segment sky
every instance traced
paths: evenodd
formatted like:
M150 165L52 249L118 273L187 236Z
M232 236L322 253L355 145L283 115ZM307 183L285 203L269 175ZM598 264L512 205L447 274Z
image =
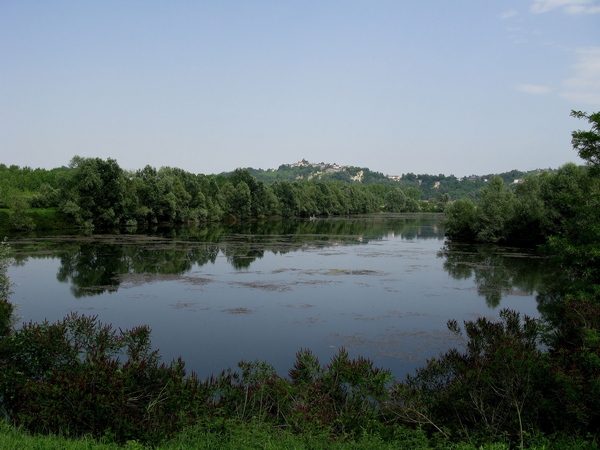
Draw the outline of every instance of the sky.
M571 146L571 131L591 128L587 122L570 117L571 110L600 111L600 0L417 0L289 0L121 1L1 0L0 5L0 163L49 169L68 165L73 156L114 158L124 170L168 166L208 175L248 167L267 169L302 160L365 167L391 176L411 172L461 176L558 167L568 162L582 163Z

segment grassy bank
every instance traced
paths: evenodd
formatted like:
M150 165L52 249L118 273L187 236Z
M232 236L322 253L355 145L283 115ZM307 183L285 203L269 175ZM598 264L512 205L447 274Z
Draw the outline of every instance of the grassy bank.
M137 449L151 448L168 450L183 449L218 449L227 450L250 449L273 450L304 450L329 449L333 450L356 449L362 450L397 449L433 450L444 449L467 450L509 450L509 444L501 442L490 443L479 446L468 443L453 443L446 440L429 440L423 431L399 428L395 439L384 441L378 436L366 434L358 438L345 440L332 440L325 436L303 434L297 435L262 424L244 424L228 421L217 424L200 425L186 429L173 438L155 447L147 447L135 441L130 441L123 445L89 438L70 439L64 436L53 436L31 435L5 423L0 423L0 448L11 449L52 449L77 450L81 449L96 450ZM544 438L527 448L531 450L569 449L580 450L597 448L596 444L577 438L561 437L552 439Z
M41 231L67 229L73 228L75 225L67 221L65 217L55 208L30 208L23 212L18 213L9 209L4 208L0 208L0 232L23 231L32 231L30 230Z

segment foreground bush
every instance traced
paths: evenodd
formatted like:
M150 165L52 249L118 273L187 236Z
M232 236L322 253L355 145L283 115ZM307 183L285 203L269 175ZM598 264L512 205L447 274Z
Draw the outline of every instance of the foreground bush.
M508 310L502 311L500 323L482 318L465 323L465 352L453 349L430 361L402 383L393 383L391 372L374 367L372 362L363 358L351 359L343 349L325 366L308 350L299 351L287 378L277 375L273 367L263 362L239 362L239 371L227 370L202 382L193 374L187 376L181 359L165 365L150 347L150 331L146 326L118 332L90 317L73 314L58 323L27 324L18 330L12 329L0 338L0 392L3 414L16 425L30 432L69 436L89 436L123 444L129 441L155 445L184 437L192 431L221 444L240 431L246 440L267 432L298 443L305 439L333 442L379 442L376 447L385 448L391 443L410 439L412 448L448 447L465 441L475 445L504 442L524 447L533 445L558 431L563 436L587 435L594 440L597 433L600 405L600 376L598 326L600 308L589 303L574 304L565 326L556 330L554 347L550 352L540 350L541 323ZM448 323L457 334L463 333L457 322Z
M138 327L131 330L118 332L90 317L73 314L58 323L26 324L19 330L11 331L0 340L0 392L3 412L17 424L33 432L64 433L75 436L90 434L97 437L109 435L121 442L132 439L154 442L171 436L191 420L197 403L200 385L194 376L186 377L183 361L175 361L168 365L160 364L157 352L150 351L150 330L146 327Z
M273 367L263 362L239 362L239 371L229 369L202 382L193 374L187 375L181 359L165 365L151 348L149 327L121 331L99 322L97 318L72 314L57 323L29 323L14 329L13 305L9 302L10 282L6 276L9 249L3 242L0 246L0 411L7 420L28 432L77 437L88 436L110 442L154 445L180 441L173 448L189 447L183 440L196 439L192 446L203 448L251 448L274 441L273 448L341 448L350 442L357 448L392 448L400 446L415 448L467 448L471 445L515 444L522 448L555 440L580 435L595 443L600 423L600 301L588 291L564 297L549 336L540 322L504 309L499 323L482 318L465 323L465 351L453 349L431 360L413 376L394 384L391 373L360 357L353 360L343 348L325 366L308 350L299 351L287 378L277 375ZM448 325L457 334L463 333L456 321ZM540 348L541 337L546 336L547 351Z
M503 309L500 322L492 322L484 318L464 323L467 339L465 353L453 348L418 370L415 376L409 376L405 382L395 385L392 390L391 411L402 419L433 428L445 435L458 435L467 440L505 439L523 444L526 434L547 428L546 420L552 415L552 397L549 359L538 349L539 327L538 322L526 317L522 320L517 312ZM449 327L458 334L462 331L456 322L451 322Z
M52 324L26 324L19 330L11 330L0 338L0 390L2 412L16 424L30 431L77 436L109 437L118 442L133 440L157 444L200 420L228 420L232 418L243 423L253 421L287 428L296 432L316 432L329 436L357 435L380 426L380 404L387 399L387 389L392 379L390 372L373 367L373 363L360 357L353 361L343 349L327 366L321 367L317 359L308 351L299 351L296 364L290 372L291 380L276 375L273 367L265 363L243 361L239 363L240 372L228 370L201 383L194 374L187 376L181 359L167 364L161 363L158 353L150 349L150 331L146 326L118 332L94 318L72 314L62 321Z
M185 429L173 438L155 446L146 446L137 441L129 441L122 445L109 442L105 439L98 440L88 437L74 439L53 435L46 436L38 435L34 436L6 424L0 423L0 448L13 449L22 448L27 449L102 450L154 448L158 450L183 449L203 449L236 450L240 449L285 450L323 449L340 450L346 449L383 450L396 450L401 449L424 450L508 450L512 447L506 442L491 442L480 445L464 442L455 443L449 440L428 437L423 430L398 427L393 439L384 440L377 435L363 434L355 438L339 440L331 440L328 436L309 434L297 434L271 426L253 423L245 424L234 421L228 421L223 423L205 423ZM525 448L532 450L544 450L559 449L580 450L597 448L591 443L582 438L554 435L549 437L537 436Z

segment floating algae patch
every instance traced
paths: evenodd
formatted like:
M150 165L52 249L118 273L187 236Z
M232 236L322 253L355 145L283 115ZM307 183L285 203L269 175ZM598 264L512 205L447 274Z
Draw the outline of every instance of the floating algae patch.
M318 256L342 256L348 254L344 252L323 252L318 254L320 255Z
M96 286L92 286L80 287L79 289L84 291L88 291L92 292L97 291L100 293L107 291L107 292L114 291L118 290L119 286L117 285L94 285Z
M315 305L308 304L296 305L291 304L287 304L286 307L292 309L309 309L314 307Z
M185 282L189 284L196 285L204 285L209 284L214 282L215 281L209 278L199 277L182 277L181 279Z
M288 286L323 286L341 284L341 282L333 280L298 280L300 281L295 281L287 282Z
M389 273L373 270L359 270L337 269L330 269L322 274L327 275L341 275L364 276L380 276L389 275Z
M188 278L175 274L145 273L126 273L124 274L120 274L115 277L121 284L121 287L126 288L138 287L144 284L151 283L169 281L179 281Z
M150 273L147 272L143 273L132 273L120 274L114 277L121 283L120 287L127 288L137 287L145 284L169 281L179 281L194 285L205 285L214 282L212 279L203 277L192 277L184 275L173 274Z
M355 318L355 320L359 320L368 322L371 321L376 321L378 320L388 318L393 316L389 315L380 316L372 317L366 317L361 314L354 314Z
M236 307L238 308L233 308L221 310L221 312L225 312L229 314L252 314L256 311L246 308L242 307Z
M298 272L302 269L292 268L279 268L281 269L276 269L272 271L271 270L271 274L279 274L291 272Z
M197 306L197 302L188 302L180 301L176 303L171 305L173 308L178 310L185 309L191 310L195 311L197 309L193 307ZM204 308L203 309L207 310L210 308Z
M264 281L253 281L251 282L230 282L229 285L237 285L241 287L253 289L257 289L267 291L283 292L287 291L291 291L291 287L286 283L279 283Z

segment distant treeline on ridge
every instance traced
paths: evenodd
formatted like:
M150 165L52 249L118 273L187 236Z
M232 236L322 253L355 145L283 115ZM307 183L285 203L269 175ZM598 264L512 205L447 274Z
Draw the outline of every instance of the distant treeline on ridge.
M457 178L453 176L406 174L400 177L389 177L365 168L303 162L279 166L278 170L242 169L217 175L194 174L178 168L164 167L158 169L148 166L136 171L121 169L116 160L75 156L68 166L49 170L0 164L0 228L18 230L41 228L81 227L103 229L127 226L146 226L160 224L181 224L228 220L263 219L273 217L305 217L359 214L378 212L440 212L455 199L477 198L491 176ZM526 178L538 175L541 171L526 173L514 170L499 176L510 186Z

